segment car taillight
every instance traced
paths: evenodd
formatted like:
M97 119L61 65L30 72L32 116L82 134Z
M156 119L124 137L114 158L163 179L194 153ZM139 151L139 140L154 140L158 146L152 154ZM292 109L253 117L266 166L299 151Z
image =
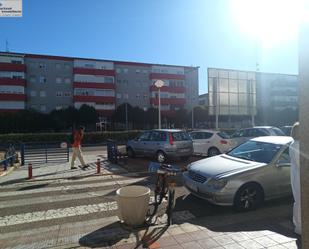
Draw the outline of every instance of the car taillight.
M229 143L225 140L220 140L220 143L222 144L226 144Z
M171 132L169 135L169 141L170 145L173 145L173 137Z

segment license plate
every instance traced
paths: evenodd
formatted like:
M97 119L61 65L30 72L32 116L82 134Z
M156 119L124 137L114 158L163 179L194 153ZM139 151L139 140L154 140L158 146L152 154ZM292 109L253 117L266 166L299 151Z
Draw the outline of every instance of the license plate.
M189 181L187 181L186 184L188 188L196 192L198 192L198 190L197 186L193 183Z

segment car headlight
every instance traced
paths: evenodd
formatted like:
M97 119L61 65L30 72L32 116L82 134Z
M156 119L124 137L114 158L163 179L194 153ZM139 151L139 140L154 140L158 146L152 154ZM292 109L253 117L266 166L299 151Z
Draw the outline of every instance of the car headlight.
M223 178L221 179L211 179L207 184L207 186L217 190L221 189L225 187L228 181L226 180L228 179Z

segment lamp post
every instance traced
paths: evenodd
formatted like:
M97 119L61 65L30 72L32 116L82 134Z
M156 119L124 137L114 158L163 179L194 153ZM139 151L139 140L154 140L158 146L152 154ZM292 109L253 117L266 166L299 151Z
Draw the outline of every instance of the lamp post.
M126 98L125 107L125 123L126 131L128 131L128 107L127 109L128 102L127 104L128 98L128 94L125 94L124 97L125 100Z
M158 88L158 128L161 129L161 107L160 92L160 88L164 86L164 81L160 80L156 80L158 81L155 81L154 85Z

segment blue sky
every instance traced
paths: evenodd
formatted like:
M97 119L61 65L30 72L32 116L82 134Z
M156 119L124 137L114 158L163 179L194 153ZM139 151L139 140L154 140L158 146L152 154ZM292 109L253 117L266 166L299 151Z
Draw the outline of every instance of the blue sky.
M298 67L297 46L297 39L295 38L284 41L265 47L243 31L235 21L236 13L232 11L228 0L108 0L23 0L23 18L0 18L0 50L5 50L5 42L8 38L10 51L21 52L106 59L195 66L200 66L199 84L199 92L204 93L208 91L207 84L207 67L214 67L247 70L255 70L257 58L260 65L260 71L297 74Z

